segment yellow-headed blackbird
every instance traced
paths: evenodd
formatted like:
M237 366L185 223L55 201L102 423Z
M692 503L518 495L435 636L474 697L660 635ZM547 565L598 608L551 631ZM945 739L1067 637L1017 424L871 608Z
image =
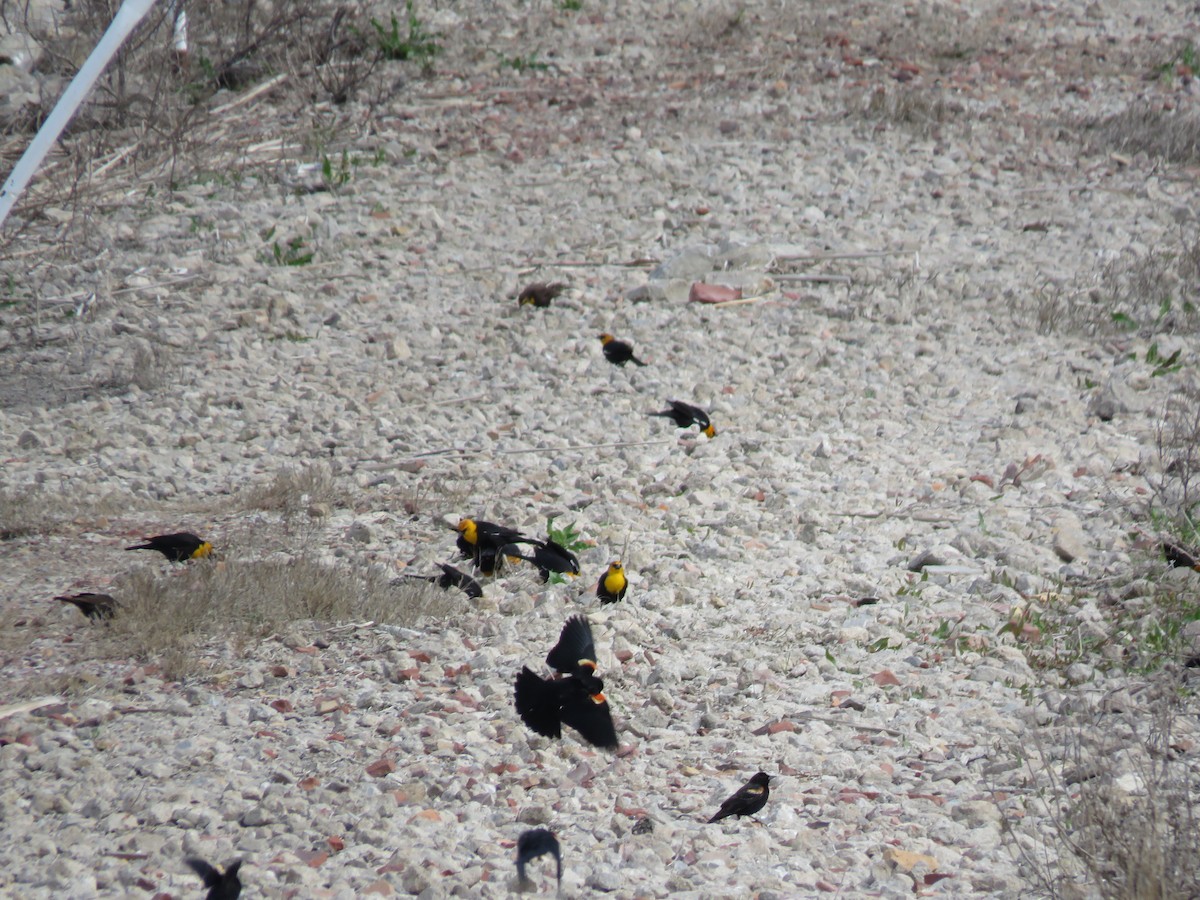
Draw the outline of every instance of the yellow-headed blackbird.
M154 550L161 553L171 562L182 562L209 556L214 548L210 543L195 535L187 532L181 532L147 538L145 543L128 547L125 550Z
M610 334L604 333L599 335L604 355L609 362L623 367L626 363L631 361L640 366L647 365L634 355L632 346L628 343L617 339Z
M426 576L411 574L405 577L421 579L436 584L443 589L448 589L452 587L459 587L469 598L476 599L483 597L482 587L477 581L453 566L439 562L443 574Z
M622 563L618 560L610 563L607 569L597 584L595 592L600 599L601 604L614 603L623 599L626 593L628 584Z
M511 544L540 544L537 540L523 536L515 529L486 521L463 518L456 527L458 534L456 545L463 557L471 559L483 574L490 576L499 570L504 561L504 555L500 552L501 548Z
M617 749L618 743L609 707L603 691L603 682L595 674L595 649L590 627L584 616L575 616L568 620L561 633L559 641L547 656L547 663L566 677L553 680L543 679L526 667L518 674L515 685L515 706L522 720L535 732L547 737L560 738L563 723L573 728L588 742L604 749Z
M712 823L730 816L748 816L752 817L764 807L768 799L769 793L768 783L771 777L762 772L758 772L750 780L722 803L718 811L708 822Z
M1200 572L1200 561L1187 550L1180 546L1167 541L1162 541L1162 548L1165 558L1174 567L1189 568Z
M238 900L242 887L238 874L242 860L235 860L226 864L224 873L220 872L206 861L198 858L189 858L184 861L203 881L208 890L205 900Z
M97 620L105 620L113 617L119 604L110 594L84 592L68 596L57 596L56 600L73 604L90 619Z
M553 299L560 295L566 287L565 283L558 282L550 283L539 282L529 284L520 293L518 297L519 306L530 305L540 308L545 308L550 306Z
M701 431L710 438L715 437L715 429L711 424L707 413L699 407L679 401L669 400L669 409L663 411L647 413L648 415L670 418L679 428L686 428L693 424L697 425Z
M507 545L500 551L503 555L514 557L530 562L538 568L542 582L548 582L551 572L577 576L580 572L579 562L575 554L550 538L534 547L530 555L522 554L518 545Z
M559 842L552 832L542 827L525 831L518 837L516 862L519 886L523 891L533 884L525 875L525 865L539 856L550 854L555 858L557 880L561 890L562 872L562 862Z

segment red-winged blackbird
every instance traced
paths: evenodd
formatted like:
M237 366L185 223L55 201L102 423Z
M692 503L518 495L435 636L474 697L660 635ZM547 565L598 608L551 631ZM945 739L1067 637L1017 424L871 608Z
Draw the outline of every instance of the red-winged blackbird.
M559 842L553 833L543 827L525 831L518 837L516 863L518 875L518 883L522 890L532 886L532 881L525 876L525 865L537 857L550 853L555 859L557 880L561 891L562 873L562 862Z
M610 710L603 692L603 682L595 674L595 648L589 624L584 616L574 616L566 622L556 645L547 656L547 663L565 676L559 679L543 679L526 667L518 674L515 685L515 703L518 713L525 724L537 733L547 737L560 738L562 724L572 727L589 743L605 749L617 749L618 743Z
M712 823L733 815L752 817L764 807L768 799L769 793L768 783L771 777L762 772L757 772L750 780L722 803L719 810L708 822Z
M634 355L632 346L628 343L617 339L610 334L604 333L599 335L604 355L609 362L623 367L626 363L631 361L640 366L647 365Z
M124 548L128 550L154 550L161 553L171 562L182 562L209 556L213 549L210 543L195 535L187 532L155 536L146 539L145 543Z
M436 584L443 589L448 589L452 587L459 587L469 598L476 599L483 597L482 587L477 581L456 568L444 563L438 563L444 574L427 576L410 574L405 577L421 579Z
M670 418L679 428L686 428L693 424L697 425L702 433L711 438L715 436L715 431L706 412L700 408L680 401L669 400L669 409L663 411L647 413L648 415Z
M73 604L90 619L97 620L105 620L113 617L119 604L110 594L84 592L68 596L57 596L56 600Z
M579 561L575 555L560 544L549 539L534 547L530 554L522 554L518 545L508 545L501 549L502 555L519 558L531 563L537 567L542 581L547 582L552 572L576 576L580 571Z
M614 603L623 599L626 593L628 584L622 563L618 560L610 563L607 569L598 582L595 592L600 599L601 604Z
M201 877L205 885L209 890L206 896L207 900L237 900L241 892L242 886L237 873L243 860L235 860L226 864L224 873L220 872L207 862L198 858L189 858L184 861L197 875Z
M548 283L538 282L529 284L520 293L518 297L519 306L530 305L540 308L545 308L550 306L553 299L560 295L567 285L560 282Z
M1200 571L1200 562L1188 551L1180 546L1163 540L1162 547L1165 558L1174 567L1187 568Z

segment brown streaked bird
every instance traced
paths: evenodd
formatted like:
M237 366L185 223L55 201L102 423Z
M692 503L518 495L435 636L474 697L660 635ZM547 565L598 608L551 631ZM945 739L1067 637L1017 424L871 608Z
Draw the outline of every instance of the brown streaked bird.
M238 859L227 863L223 873L204 860L197 858L189 858L184 861L203 881L208 891L205 900L238 900L242 887L238 873L242 860Z
M523 289L518 296L518 306L531 305L538 308L545 308L550 306L553 299L559 296L567 286L565 283L559 282L548 283L544 282L536 282L530 284Z
M595 592L600 599L601 605L618 602L623 599L629 586L622 563L618 560L614 560L609 565L597 584Z
M616 339L612 334L602 333L599 337L605 358L611 363L623 367L626 363L631 361L641 367L647 364L635 356L631 345L624 341Z
M441 589L448 589L452 587L459 587L469 598L478 599L483 596L482 587L477 581L453 566L439 562L443 574L426 576L407 573L405 577L419 579L437 584Z
M537 857L547 854L552 855L556 863L556 875L560 890L562 879L562 860L559 842L552 832L544 828L538 828L525 831L518 837L516 865L518 874L518 884L523 891L533 887L533 881L526 877L525 865Z
M208 557L213 549L212 544L191 533L181 532L147 538L143 544L126 547L125 550L155 550L172 562L181 562Z
M731 816L747 816L752 817L764 807L769 797L769 786L770 776L762 772L758 772L744 785L722 803L718 811L708 822L712 823Z
M116 599L110 595L101 593L84 592L73 595L64 595L55 597L56 600L72 604L91 620L106 620L112 618L118 606Z
M564 625L558 642L547 656L547 664L565 676L558 679L543 679L527 667L523 667L515 682L514 700L517 711L523 722L535 732L547 737L560 738L564 723L576 730L588 743L604 749L615 750L618 744L610 709L603 691L603 681L596 676L595 648L589 624L584 616L574 616Z
M686 428L693 424L697 425L702 433L712 439L715 435L715 431L706 412L699 407L680 401L668 400L669 409L658 412L651 412L647 415L669 418L680 428Z

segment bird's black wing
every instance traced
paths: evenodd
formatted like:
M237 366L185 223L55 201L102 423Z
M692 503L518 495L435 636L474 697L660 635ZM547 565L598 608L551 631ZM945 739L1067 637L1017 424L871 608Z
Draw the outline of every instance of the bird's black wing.
M482 587L477 581L456 568L447 564L439 564L444 574L439 581L439 585L444 580L447 586L451 585L460 588L470 598L477 599L483 596Z
M185 862L203 881L206 887L214 887L221 883L222 876L214 867L204 860L199 858L186 858Z
M542 855L551 854L556 862L557 881L561 882L562 874L562 863L560 845L555 835L547 829L539 828L526 831L519 836L517 844L517 862L518 878L523 884L526 880L525 873L525 864Z
M562 722L575 729L589 744L606 749L615 750L619 746L610 710L606 700L598 700L590 696L571 695L563 704L560 714ZM594 696L602 698L603 693Z
M574 553L552 539L547 539L535 553L550 570L575 575L579 574L580 568L578 559Z
M563 627L558 642L545 659L548 665L561 673L568 674L574 672L584 660L591 663L594 670L596 653L591 628L585 616L577 615L570 618Z
M561 737L561 722L559 714L559 695L554 683L546 681L524 666L516 678L514 695L516 711L527 726L537 733L547 737L556 738Z

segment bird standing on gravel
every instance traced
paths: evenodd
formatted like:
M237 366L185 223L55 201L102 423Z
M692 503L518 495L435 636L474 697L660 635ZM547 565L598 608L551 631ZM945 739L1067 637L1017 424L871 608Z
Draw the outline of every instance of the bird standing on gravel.
M558 642L546 657L547 664L566 677L552 680L544 679L525 666L516 678L514 697L516 709L523 722L535 732L547 737L560 738L562 724L572 727L589 743L605 749L616 750L618 743L612 717L603 689L603 681L596 676L595 647L589 624L584 616L574 616L564 625Z
M211 543L191 533L182 532L164 535L160 535L145 539L145 543L124 548L128 550L152 550L160 552L171 562L181 562L208 557L213 549Z
M112 618L116 611L117 601L109 594L85 592L67 596L57 596L56 600L73 604L77 608L91 620L104 620Z
M443 574L426 576L409 574L404 577L419 579L437 584L441 588L446 590L452 587L459 587L469 598L478 599L483 596L482 586L477 581L458 569L447 564L439 563Z
M706 412L698 407L681 401L669 400L669 409L658 412L652 412L647 415L670 418L680 428L686 428L693 424L697 425L702 433L712 439L715 435L715 431Z
M522 535L515 529L482 520L463 518L456 527L458 534L456 545L463 557L472 559L484 574L491 574L503 563L503 556L498 552L505 546L511 544L539 544L540 542Z
M624 569L620 560L611 562L597 584L595 592L600 599L601 605L618 602L623 599L628 588L628 584Z
M768 800L770 775L758 771L750 780L722 803L718 811L708 822L713 823L730 816L753 816L763 808Z
M604 333L599 335L605 358L611 363L623 367L626 363L631 361L639 366L647 365L634 355L632 346L628 343L617 339L612 334Z
M550 538L536 545L531 554L522 554L518 545L507 545L500 550L503 555L521 559L531 563L538 568L542 583L548 582L551 573L556 573L577 576L580 572L579 560L574 553Z
M238 900L243 887L237 874L243 860L234 860L226 865L224 873L220 872L206 861L198 858L189 858L184 861L203 881L205 886L209 889L205 900Z
M519 306L530 305L539 308L545 308L550 306L553 299L560 295L567 285L560 282L549 283L537 282L525 287L518 296Z
M561 891L562 873L562 862L559 841L551 831L543 828L538 828L525 831L518 837L516 862L519 890L525 890L533 887L533 882L525 876L525 865L537 857L548 854L555 858L557 880Z

